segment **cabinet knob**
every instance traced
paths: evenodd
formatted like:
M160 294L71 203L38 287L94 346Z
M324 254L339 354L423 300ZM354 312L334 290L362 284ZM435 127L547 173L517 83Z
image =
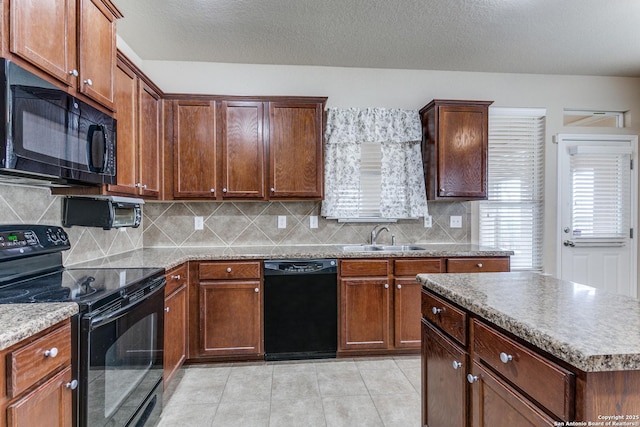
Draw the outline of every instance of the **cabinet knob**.
M168 313L170 312L170 307L165 307L164 310L167 314Z
M385 289L388 289L389 288L389 284L385 283L384 286Z
M78 71L79 70L73 69L69 71L68 74L75 77L78 77L79 74Z
M227 193L227 188L226 187L222 189L223 194L224 193Z
M259 292L259 288L257 286L255 289L254 287L254 292L257 293Z
M145 184L141 186L141 188L146 190L147 189L147 185Z
M462 367L462 362L456 361L454 360L452 364L454 370L456 370Z
M70 382L66 383L65 386L67 389L74 390L78 387L78 381L75 379Z
M231 267L227 267L226 271L227 273L231 273L232 272L232 268Z
M472 384L478 381L479 379L479 377L477 376L471 375L473 374L468 374L467 377L467 381Z
M210 191L210 193L215 193L215 189L213 188L211 188Z
M482 263L478 263L477 266L478 268L482 268L483 266L483 264Z
M432 307L432 310L431 310L434 315L436 315L442 312L442 309L436 307Z
M440 188L440 192L445 192L445 188Z
M52 347L51 349L44 351L44 356L47 357L55 358L58 354L58 350L56 347Z
M177 280L181 280L181 275L171 275L171 279Z
M505 364L513 360L513 356L504 352L501 352L500 355L500 360Z
M275 192L275 188L273 187L271 187L270 190L273 194Z
M400 285L399 283L397 286L397 289L401 289L402 287L401 283Z
M92 80L90 79L86 79L88 80L84 80L84 84L89 85L87 86L92 86L93 84Z

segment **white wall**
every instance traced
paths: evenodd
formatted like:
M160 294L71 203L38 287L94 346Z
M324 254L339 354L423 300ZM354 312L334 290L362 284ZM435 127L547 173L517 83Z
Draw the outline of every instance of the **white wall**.
M559 133L640 133L640 78L484 73L382 69L206 63L190 62L142 61L141 68L165 93L191 93L233 95L279 95L328 96L327 107L377 107L419 109L434 98L492 100L494 106L509 107L530 107L547 108L545 249L544 254L545 272L556 274L556 147L552 142L552 135ZM630 111L628 128L617 130L597 128L569 128L562 125L563 108Z

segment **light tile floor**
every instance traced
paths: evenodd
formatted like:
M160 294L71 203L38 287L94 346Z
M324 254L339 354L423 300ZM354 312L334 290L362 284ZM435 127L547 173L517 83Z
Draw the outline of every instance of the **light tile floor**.
M216 365L194 365L186 367L164 408L158 427L251 427L255 426L274 427L351 427L364 426L405 427L420 426L420 356L403 356L394 358L332 359L301 361L222 364Z

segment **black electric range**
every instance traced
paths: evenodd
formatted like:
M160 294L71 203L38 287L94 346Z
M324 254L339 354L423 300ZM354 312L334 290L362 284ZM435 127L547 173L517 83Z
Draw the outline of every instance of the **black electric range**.
M159 418L162 408L162 387L164 336L164 268L65 268L62 263L62 252L71 248L67 233L60 226L22 225L0 225L0 304L70 302L78 303L80 313L72 318L72 367L76 380L71 383L74 403L73 424L78 427L93 426L153 426Z

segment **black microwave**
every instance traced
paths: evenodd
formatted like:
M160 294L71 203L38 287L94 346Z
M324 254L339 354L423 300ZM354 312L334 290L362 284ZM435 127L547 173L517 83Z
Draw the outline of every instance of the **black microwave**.
M25 178L45 180L55 184L114 184L116 180L116 123L115 119L20 67L11 61L0 58L0 115L2 119L0 126L1 142L0 181Z

